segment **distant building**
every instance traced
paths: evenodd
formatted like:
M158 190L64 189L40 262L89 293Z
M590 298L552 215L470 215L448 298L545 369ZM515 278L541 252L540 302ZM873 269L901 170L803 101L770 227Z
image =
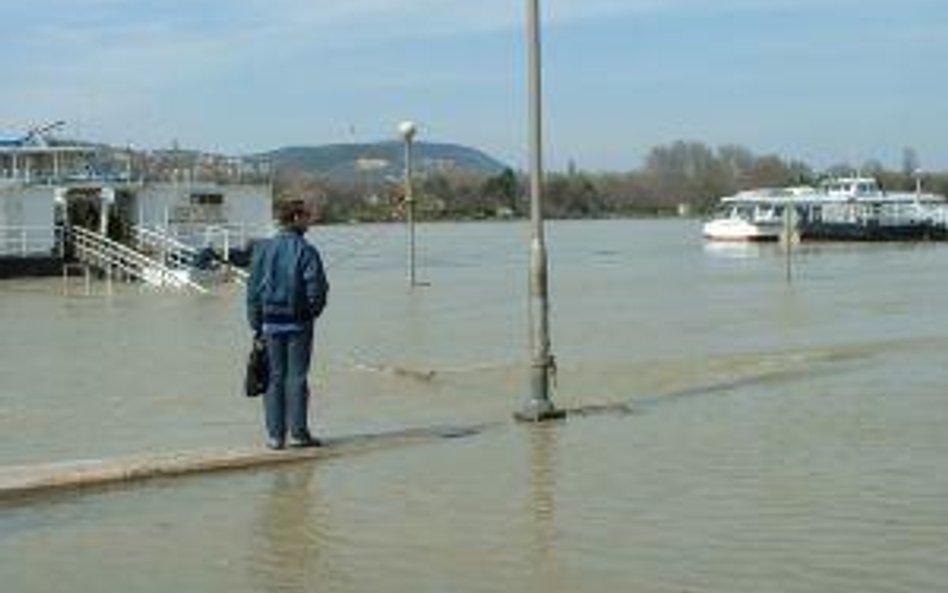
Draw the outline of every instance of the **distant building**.
M390 163L388 160L379 158L358 158L356 161L356 169L360 171L370 171L383 170L389 167Z

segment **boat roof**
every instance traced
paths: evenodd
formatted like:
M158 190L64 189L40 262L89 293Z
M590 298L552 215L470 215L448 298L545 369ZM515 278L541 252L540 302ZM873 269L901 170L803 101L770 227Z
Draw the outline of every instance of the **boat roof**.
M854 176L852 177L834 177L821 182L818 189L808 186L799 186L755 189L738 192L734 195L721 198L721 204L738 204L743 203L773 205L791 203L834 203L855 201L866 202L882 202L886 203L915 201L930 202L944 202L945 198L940 195L929 193L901 192L884 192L874 177Z
M22 146L24 138L18 135L13 135L2 133L0 133L0 146L8 147L9 146Z
M60 154L67 153L92 153L96 150L94 146L81 144L72 142L59 142L44 144L36 144L23 137L13 137L0 135L0 154L51 154L56 153Z
M872 177L854 176L856 177L835 177L824 180L822 185L837 183L835 184L843 184L862 183L877 184L877 180Z
M794 195L787 194L775 195L756 194L748 192L721 198L720 203L724 205L753 204L767 205L804 204L836 204L857 202L862 203L931 202L945 203L945 197L937 194L927 193L916 194L907 192L879 193L868 195L855 196L843 194L829 194L817 191L809 193Z
M741 191L734 195L722 198L721 201L725 203L739 203L744 202L781 204L802 197L816 194L816 190L809 186L793 186L791 187L778 187L760 188Z

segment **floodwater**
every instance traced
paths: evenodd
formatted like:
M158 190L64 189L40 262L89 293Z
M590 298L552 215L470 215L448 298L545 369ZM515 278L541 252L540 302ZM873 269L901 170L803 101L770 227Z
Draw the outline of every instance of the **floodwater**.
M338 436L438 425L488 425L475 435L328 458L270 469L177 478L0 504L0 582L4 591L137 592L536 592L565 591L706 592L912 592L945 590L948 576L948 244L800 245L788 260L779 246L704 246L695 220L555 222L549 225L553 347L558 363L555 402L565 408L628 402L631 414L590 414L543 426L518 425L509 420L528 390L526 224L520 223L419 225L418 277L430 286L408 289L404 227L394 225L328 228L312 233L328 263L333 294L317 337L313 419L319 435ZM240 289L227 288L208 296L168 295L119 284L108 297L99 284L85 297L81 283L52 280L0 281L0 465L259 444L259 402L241 396L241 369L248 345Z

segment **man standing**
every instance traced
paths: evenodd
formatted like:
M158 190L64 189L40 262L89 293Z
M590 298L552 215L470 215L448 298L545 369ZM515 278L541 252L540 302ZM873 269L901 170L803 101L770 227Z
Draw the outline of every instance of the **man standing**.
M294 199L277 202L276 213L281 228L276 236L253 247L250 276L247 285L247 312L250 325L256 336L262 336L266 343L270 371L268 388L263 397L268 448L284 449L289 431L290 446L299 447L320 446L319 440L312 436L308 427L308 409L309 391L307 381L313 343L314 323L324 309L329 289L319 252L304 236L312 221L312 211L307 201Z

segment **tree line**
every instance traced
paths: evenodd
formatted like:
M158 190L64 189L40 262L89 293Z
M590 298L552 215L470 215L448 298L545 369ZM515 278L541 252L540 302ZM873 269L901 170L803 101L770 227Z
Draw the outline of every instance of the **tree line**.
M920 178L926 191L948 195L948 172L918 172L918 156L911 147L904 150L901 170L891 170L874 161L858 164L841 164L819 171L798 160L788 160L776 155L757 155L745 147L730 145L713 148L700 142L679 141L651 149L640 168L626 172L581 172L571 165L567 171L546 174L543 191L545 216L552 218L593 218L670 215L685 209L699 214L712 208L720 197L750 188L815 185L827 177L858 174L875 177L886 190L913 190ZM491 176L456 170L419 173L413 184L417 218L421 220L469 220L525 217L529 212L528 182L525 174L508 169ZM274 198L302 197L314 200L324 223L399 220L405 215L404 185L387 180L339 182L303 172L278 170L274 179Z

